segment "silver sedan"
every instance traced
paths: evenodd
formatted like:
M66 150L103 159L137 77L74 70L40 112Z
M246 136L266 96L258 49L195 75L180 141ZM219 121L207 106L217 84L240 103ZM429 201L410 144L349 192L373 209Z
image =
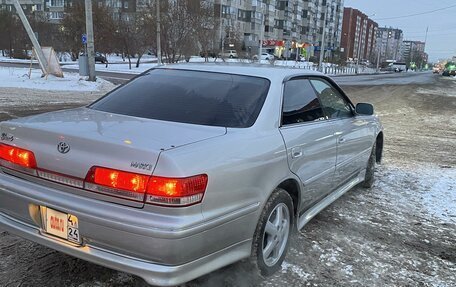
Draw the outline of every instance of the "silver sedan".
M330 78L319 73L287 68L219 64L161 66L146 72L86 107L43 114L0 123L0 228L56 250L108 267L138 275L153 285L177 285L249 256L262 275L270 275L279 269L288 249L290 235L296 228L300 229L320 211L357 184L369 187L373 185L375 164L381 161L383 145L382 127L370 104L360 103L355 106L340 88Z

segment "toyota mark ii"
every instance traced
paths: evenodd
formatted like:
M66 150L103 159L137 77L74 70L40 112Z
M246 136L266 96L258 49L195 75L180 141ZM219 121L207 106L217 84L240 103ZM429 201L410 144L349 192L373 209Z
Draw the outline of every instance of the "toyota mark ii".
M370 188L373 182L375 164L381 160L383 145L382 127L370 104L360 103L355 106L333 80L323 74L297 69L247 65L216 64L159 66L142 74L86 107L29 116L0 123L0 228L35 242L82 259L115 269L135 274L156 285L176 285L248 257L263 275L268 276L278 270L286 254L293 230L300 229L316 214L358 183Z

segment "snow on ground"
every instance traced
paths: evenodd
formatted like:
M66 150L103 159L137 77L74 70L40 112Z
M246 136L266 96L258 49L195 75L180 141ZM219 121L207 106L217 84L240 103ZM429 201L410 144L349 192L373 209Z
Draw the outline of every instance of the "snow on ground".
M64 73L64 78L60 78L50 75L47 77L41 77L42 73L40 69L32 69L29 79L29 68L5 67L0 67L0 87L7 88L23 88L39 90L68 91L99 91L105 87L103 86L110 86L112 84L102 79L98 78L96 82L90 82L85 80L85 78L80 76L76 73Z
M157 59L155 56L147 55L143 55L138 68L136 68L136 58L131 59L132 64L130 69L128 59L114 54L107 55L107 58L109 63L107 67L106 64L96 63L95 71L134 74L139 74L149 69L154 68L157 64ZM268 64L276 66L282 66L317 71L317 66L310 62L299 62L292 60L277 60L273 61L265 60L261 60L260 64ZM332 64L326 63L322 63L325 68L325 73L330 75L343 74L355 74L355 68L340 68L337 72ZM230 63L249 63L256 64L259 62L248 59L234 59L208 58L208 63L214 62L219 63L225 62ZM63 57L61 63L63 68L75 70L75 71L79 70L79 65L77 61L72 61L67 57ZM12 59L0 56L0 62L19 63L30 63L30 60ZM202 63L206 62L205 58L198 56L192 56L189 61L191 63ZM365 68L361 68L359 72L362 74L366 74L375 73L375 69ZM186 60L181 60L180 63L186 63ZM37 63L37 61L33 59L33 63Z

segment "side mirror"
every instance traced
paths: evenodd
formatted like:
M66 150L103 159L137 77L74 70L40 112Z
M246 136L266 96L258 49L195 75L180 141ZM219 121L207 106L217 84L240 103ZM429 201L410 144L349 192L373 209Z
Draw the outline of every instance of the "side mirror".
M374 113L374 108L372 104L366 103L358 103L355 110L357 114L364 115L373 115Z

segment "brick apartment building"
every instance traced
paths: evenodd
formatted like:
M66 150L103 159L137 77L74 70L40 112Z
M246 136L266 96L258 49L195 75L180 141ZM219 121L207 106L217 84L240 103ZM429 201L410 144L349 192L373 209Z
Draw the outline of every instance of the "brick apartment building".
M342 28L341 47L343 50L343 56L348 61L355 61L359 58L360 61L368 61L372 63L376 63L377 59L376 60L377 55L376 44L378 25L375 21L371 20L367 15L356 9L352 8L344 8L344 12Z

